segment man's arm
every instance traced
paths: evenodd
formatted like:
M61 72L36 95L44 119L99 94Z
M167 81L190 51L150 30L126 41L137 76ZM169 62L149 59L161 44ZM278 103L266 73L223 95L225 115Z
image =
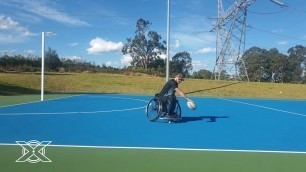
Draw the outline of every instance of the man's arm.
M175 90L179 95L183 97L188 101L190 101L190 99L178 88L175 89Z

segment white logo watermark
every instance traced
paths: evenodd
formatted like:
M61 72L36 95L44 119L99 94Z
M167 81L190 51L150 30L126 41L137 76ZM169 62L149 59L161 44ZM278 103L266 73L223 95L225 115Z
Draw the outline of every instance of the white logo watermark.
M31 163L46 162L52 162L45 154L45 148L52 142L50 141L44 141L40 142L35 140L31 140L27 142L23 141L16 141L16 143L22 147L22 155L18 160L17 158L16 162L27 162Z

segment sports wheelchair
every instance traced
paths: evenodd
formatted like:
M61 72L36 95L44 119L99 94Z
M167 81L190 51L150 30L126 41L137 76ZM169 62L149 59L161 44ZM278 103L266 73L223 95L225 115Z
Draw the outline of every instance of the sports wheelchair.
M168 110L169 100L163 100L161 96L158 94L156 94L154 98L150 100L146 107L146 115L149 121L153 122L159 119L161 119L168 120L170 124L170 122L180 122L181 118L181 107L178 100L176 100L176 102L174 110L174 117L169 118L167 117L168 113Z

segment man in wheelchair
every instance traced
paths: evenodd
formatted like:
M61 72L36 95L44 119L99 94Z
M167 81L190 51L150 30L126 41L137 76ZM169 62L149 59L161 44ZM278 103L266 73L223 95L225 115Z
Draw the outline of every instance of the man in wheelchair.
M162 99L163 102L169 102L168 105L167 110L168 110L167 114L167 118L175 118L175 115L174 110L177 100L175 93L177 93L188 101L190 101L186 95L178 88L178 84L179 84L184 80L182 74L178 74L174 77L176 78L170 79L170 80L166 82L158 96Z

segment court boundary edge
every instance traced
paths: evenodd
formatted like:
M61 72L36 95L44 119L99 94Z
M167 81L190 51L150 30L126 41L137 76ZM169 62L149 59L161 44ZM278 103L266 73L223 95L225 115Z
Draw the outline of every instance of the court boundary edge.
M145 150L165 150L184 151L193 151L220 152L235 152L254 153L271 153L290 154L306 154L306 152L298 151L280 151L260 150L245 150L225 149L206 149L186 148L176 148L156 147L135 147L115 146L95 146L75 145L53 145L51 144L47 146L49 147L53 147L74 148L86 148L105 149L126 149ZM20 146L19 144L5 143L0 143L0 146Z

